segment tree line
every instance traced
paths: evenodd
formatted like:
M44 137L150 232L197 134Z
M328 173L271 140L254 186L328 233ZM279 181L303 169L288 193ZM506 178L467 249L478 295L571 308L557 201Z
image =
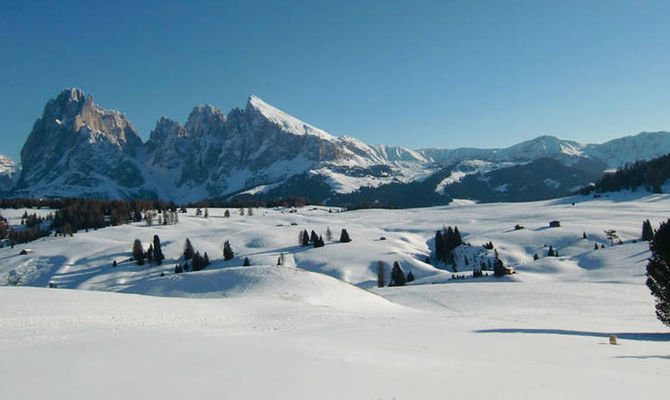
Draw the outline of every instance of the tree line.
M618 168L616 172L606 174L594 184L581 189L579 193L586 195L592 192L611 192L626 189L634 191L639 187L643 187L647 190L657 193L662 193L661 187L670 177L670 154L669 154L647 161L637 161L634 163L628 163L623 166Z

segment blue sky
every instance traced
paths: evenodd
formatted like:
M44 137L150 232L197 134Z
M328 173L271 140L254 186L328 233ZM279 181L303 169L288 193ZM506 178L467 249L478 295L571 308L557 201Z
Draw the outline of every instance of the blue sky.
M82 87L99 105L124 111L145 140L161 115L183 121L195 104L212 104L226 112L235 107L243 107L249 94L255 94L271 104L336 135L351 135L371 143L395 144L410 147L499 147L547 134L589 143L647 130L670 130L670 45L668 25L669 1L322 1L142 2L0 1L0 134L0 152L18 160L19 151L46 102L66 87Z

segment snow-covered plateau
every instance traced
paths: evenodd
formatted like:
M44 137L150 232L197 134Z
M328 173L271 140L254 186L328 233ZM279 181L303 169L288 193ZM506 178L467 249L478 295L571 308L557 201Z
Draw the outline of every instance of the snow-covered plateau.
M257 209L245 216L232 209L228 219L224 209L209 209L209 218L195 216L195 209L180 215L176 226L133 224L75 233L73 237L53 237L0 249L0 282L17 284L0 288L0 399L70 398L251 399L418 399L453 398L484 399L611 399L656 398L666 392L670 373L670 332L654 317L654 302L645 284L645 264L650 255L647 243L639 240L643 220L650 219L654 227L668 218L670 195L619 192L595 199L577 196L542 202L483 204L455 200L451 206L400 210L364 210L341 212L323 207ZM431 253L436 229L457 225L466 244L456 249L457 274L442 264L434 266L424 262ZM490 240L514 276L452 279L456 275L470 275L475 260L484 260L494 253L481 247ZM138 237L147 247L155 233L159 235L166 259L162 265L137 265L129 260L132 241ZM395 261L417 278L406 286L377 288L377 261L390 265ZM213 263L202 271L174 274L187 237L199 252L207 252ZM305 228L326 237L324 248L299 247L297 234ZM11 224L19 225L24 209L2 209ZM624 244L610 245L603 232L615 229ZM228 239L236 257L222 261L221 246ZM344 227L353 240L347 244L336 240ZM560 257L547 257L548 245L559 252ZM617 335L618 345L608 344L609 335ZM549 228L552 220L560 220L560 227ZM247 256L252 266L241 266ZM50 210L27 210L46 214ZM284 264L276 265L283 253Z

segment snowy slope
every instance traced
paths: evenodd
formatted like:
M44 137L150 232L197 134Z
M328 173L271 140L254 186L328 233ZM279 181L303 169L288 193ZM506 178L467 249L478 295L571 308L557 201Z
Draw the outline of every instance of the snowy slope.
M241 216L233 209L229 219L221 217L224 210L210 209L210 218L195 217L192 209L174 226L131 225L78 233L70 238L48 238L26 245L0 249L0 275L21 274L20 287L0 287L0 344L1 398L38 399L54 394L79 400L101 395L106 398L273 398L314 399L369 398L427 399L447 397L480 399L563 398L573 399L655 397L665 392L670 336L653 315L653 301L644 283L644 266L649 255L647 243L637 242L643 219L650 218L654 226L667 218L670 196L619 192L600 199L577 197L533 203L485 204L457 201L452 206L404 210L363 210L339 213L320 207L290 209L256 209L253 216ZM433 234L443 225L457 225L470 245L457 249L458 259L482 254L481 242L492 240L504 261L517 269L512 277L453 280L444 265L431 266L420 261L429 253ZM155 232L160 235L167 260L164 266L138 266L126 261L133 237L147 242ZM419 278L407 287L374 288L376 261L398 262ZM204 271L172 274L186 236L199 251L207 251L215 262ZM336 234L345 226L353 239L352 243L327 242L324 248L297 247L297 231L311 228L324 235L327 226ZM219 260L221 241L230 239L237 256L228 262ZM609 247L602 230L615 228L625 243ZM15 225L24 210L1 210ZM545 243L559 250L561 257L546 257ZM607 345L610 334L618 335L619 346ZM548 228L549 220L561 220L561 228ZM19 250L31 247L35 253L19 257ZM243 257L251 258L252 267L240 267ZM282 252L286 261L282 267L274 265ZM49 281L58 284L58 289L43 288ZM460 275L472 268L459 263ZM525 225L524 230L513 230L516 223ZM594 243L606 246L593 251Z

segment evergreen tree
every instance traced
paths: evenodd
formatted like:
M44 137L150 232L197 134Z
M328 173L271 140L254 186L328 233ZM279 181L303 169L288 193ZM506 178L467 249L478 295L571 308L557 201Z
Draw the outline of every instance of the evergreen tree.
M193 259L192 258L195 253L194 249L188 237L185 241L184 249L183 254L185 260Z
M454 248L461 245L462 244L462 240L461 235L459 231L457 226L455 226L454 229L454 241L455 245Z
M230 213L228 209L226 209L224 213L224 218L228 218L230 217Z
M325 244L322 237L320 236L319 236L315 238L313 242L313 245L315 248L320 247L324 247L325 245Z
M113 267L117 267L117 265L118 265L116 260L113 260L113 265L112 263Z
M377 266L377 287L381 288L385 286L386 279L385 276L385 266L383 262L384 261L378 261Z
M151 243L145 255L146 258L148 263L152 264L154 261L154 249L152 244Z
M318 241L318 237L315 231L313 230L312 229L310 236L309 242L313 244Z
M332 233L329 227L327 227L326 234L326 240L330 242L331 240L332 242Z
M175 267L174 272L175 274L182 273L183 271L182 267L178 264Z
M350 237L347 231L343 228L341 232L340 241L340 242L345 243L347 243L351 241Z
M204 260L198 250L194 255L192 259L192 271L196 272L202 270L204 267Z
M144 250L141 242L140 239L135 239L134 243L133 244L132 253L135 260L138 265L143 265L145 261Z
M507 269L504 265L503 261L499 258L497 254L496 255L493 267L494 275L496 277L501 277L509 273Z
M555 252L552 246L550 246L550 247L547 254L548 257L553 257L555 256Z
M391 281L388 286L403 286L406 284L406 280L405 275L397 261L394 261L394 262L391 273Z
M223 255L225 261L230 260L234 257L234 253L228 240L227 239L224 243L223 248Z
M203 263L204 267L210 265L210 261L207 252L205 252L203 258Z
M162 252L161 246L160 239L158 235L154 235L153 240L153 253L154 251L153 257L154 261L157 265L161 265L164 259L164 256Z
M203 216L205 217L203 218L207 218L209 217L209 213L208 208L206 208Z
M306 229L302 232L301 245L304 247L309 245L310 237Z
M533 260L538 260L539 258L539 257L537 253L535 253L533 257L535 259Z
M582 238L585 239L587 239L587 235L586 232L583 232Z
M650 241L654 238L654 233L650 222L648 219L645 221L643 221L642 228L642 240L646 241Z
M408 275L407 273L406 282L408 283L414 281L415 279L413 274L412 271L409 271Z
M670 219L662 223L659 228L654 234L653 238L649 244L652 256L647 265L646 270L647 279L646 283L655 299L655 308L657 318L666 325L670 327Z
M598 250L599 246L598 248L598 245L596 241L594 244L594 250Z
M619 238L615 230L605 230L604 232L607 239L610 241L610 245L613 246L613 241Z
M435 253L436 251L435 257L438 262L443 261L445 260L444 249L444 241L442 233L439 229L435 235Z
M250 266L250 261L248 257L245 257L243 264L243 266Z

